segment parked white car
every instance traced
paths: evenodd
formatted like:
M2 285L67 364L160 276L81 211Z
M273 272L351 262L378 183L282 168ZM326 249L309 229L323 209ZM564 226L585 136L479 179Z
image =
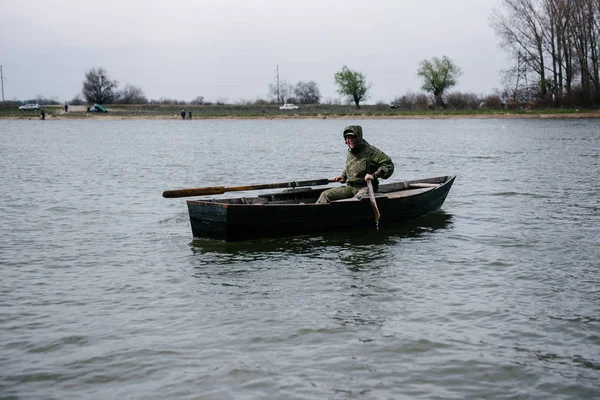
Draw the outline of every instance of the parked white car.
M293 104L285 104L279 107L280 110L294 110L299 109L299 106L297 106Z
M32 110L39 110L39 104L35 103L28 103L30 104L26 104L19 107L19 110L23 111Z

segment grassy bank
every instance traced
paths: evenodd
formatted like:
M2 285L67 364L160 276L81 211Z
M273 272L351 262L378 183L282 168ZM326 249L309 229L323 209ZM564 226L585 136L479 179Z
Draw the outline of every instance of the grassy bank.
M344 105L303 105L297 110L279 110L278 105L204 105L200 106L180 105L106 105L107 113L96 113L86 112L86 106L71 106L66 114L61 106L44 106L48 119L181 119L180 113L182 108L187 112L191 110L193 119L223 118L350 118L355 119L368 118L513 118L558 117L600 117L600 110L554 109L508 110L490 110L486 109L466 110L427 110L411 111L392 109L385 105L366 105L358 109L354 106ZM0 106L0 118L7 119L39 119L40 111L19 111L17 106Z

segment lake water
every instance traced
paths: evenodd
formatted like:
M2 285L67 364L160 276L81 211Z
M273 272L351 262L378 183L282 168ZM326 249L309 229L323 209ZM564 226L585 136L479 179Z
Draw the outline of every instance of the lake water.
M0 121L0 398L255 399L549 399L600 398L600 120L572 119L532 120L360 120L105 121ZM397 169L390 181L454 174L459 175L440 213L389 229L332 233L234 243L192 240L185 199L162 199L162 190L215 185L231 186L333 177L342 171L346 152L341 133L344 125L362 124L366 139L392 157Z

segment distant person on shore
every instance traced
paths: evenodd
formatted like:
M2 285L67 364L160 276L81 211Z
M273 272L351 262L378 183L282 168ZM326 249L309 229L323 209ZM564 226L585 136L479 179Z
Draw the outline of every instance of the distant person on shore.
M41 120L45 120L46 113L44 108L43 110L42 108L41 113Z
M191 120L192 118L192 113L191 109L188 113L188 119Z
M186 113L184 109L182 109L180 114L182 118L183 119L185 120Z
M344 140L348 147L348 152L346 162L346 167L340 176L336 176L331 180L336 182L347 183L347 185L333 188L323 191L315 204L326 204L332 201L342 199L367 195L368 191L367 184L368 180L372 181L374 191L378 191L378 178L386 179L390 177L394 171L394 165L390 157L376 147L371 145L363 139L362 127L357 125L352 125L344 128L343 133Z
M64 107L64 112L67 113L68 111L68 104L65 104Z

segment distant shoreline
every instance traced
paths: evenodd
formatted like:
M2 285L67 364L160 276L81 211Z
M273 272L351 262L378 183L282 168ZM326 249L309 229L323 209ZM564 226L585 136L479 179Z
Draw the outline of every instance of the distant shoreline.
M336 105L303 105L297 110L282 111L275 105L154 105L105 105L109 113L88 112L86 105L69 106L67 113L62 106L42 106L46 111L46 120L182 120L180 113L183 107L187 113L192 112L192 121L197 120L292 120L307 119L311 120L322 119L348 120L367 119L402 119L406 120L445 119L561 119L600 118L600 110L554 109L508 110L477 109L473 110L455 110L407 111L395 109L380 105L368 105L357 109L352 106ZM40 111L18 111L17 107L10 108L0 108L0 120L33 120L40 119Z
M280 116L238 116L234 115L224 116L203 116L193 117L192 120L184 120L188 122L207 120L302 120L306 119L313 120L320 119L349 120L366 119L364 120L381 119L416 120L475 119L573 119L600 118L600 112L584 112L586 113L567 114L563 113L551 114L475 114L451 115L346 115L288 116L284 115ZM122 116L110 114L105 114L85 115L79 116L47 115L46 120L74 121L89 120L181 120L181 117L169 116ZM40 116L35 115L14 117L10 116L4 117L0 116L0 120L39 120Z

